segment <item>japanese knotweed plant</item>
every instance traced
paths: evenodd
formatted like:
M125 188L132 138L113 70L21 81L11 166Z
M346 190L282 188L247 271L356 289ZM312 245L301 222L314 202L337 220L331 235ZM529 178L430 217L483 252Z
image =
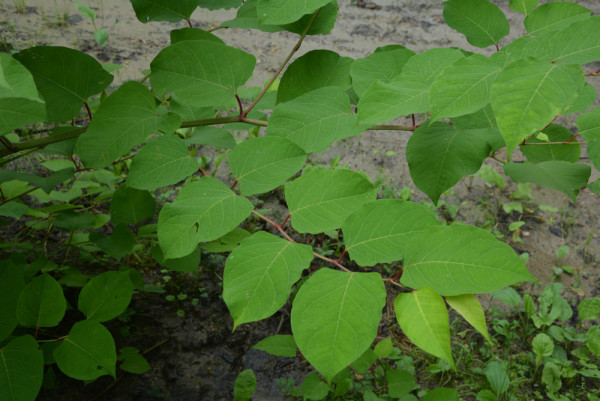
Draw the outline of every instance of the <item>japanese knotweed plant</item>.
M587 109L595 103L596 93L582 65L600 61L600 17L573 2L552 2L536 8L537 0L510 1L512 9L525 15L525 34L511 43L500 43L510 30L504 12L487 0L449 0L443 4L446 24L465 35L471 45L496 51L489 57L455 48L434 48L418 54L400 44L375 49L371 55L355 60L328 50L312 50L287 65L306 35L329 34L339 11L335 0L143 0L130 1L140 22L188 20L196 8L237 8L237 17L218 28L256 29L269 32L288 31L300 35L297 43L264 88L244 88L255 70L256 58L213 33L190 27L171 31L171 43L156 55L145 78L107 90L114 78L94 58L70 48L39 46L0 56L0 145L2 192L1 214L9 218L27 218L28 227L59 228L83 238L82 252L102 252L117 260L154 239L153 257L174 269L197 270L202 246L231 250L223 275L223 296L236 326L270 317L284 305L302 274L309 276L294 297L291 313L293 340L301 353L328 382L366 351L375 339L386 300L386 284L404 288L393 304L399 326L416 345L452 365L447 304L488 338L483 311L475 295L534 279L511 248L486 231L470 225L441 223L431 211L418 203L393 199L377 200L378 188L363 174L347 169L305 169L309 154L327 149L332 143L374 128L412 132L405 154L414 184L435 202L463 177L477 172L488 157L499 161L510 178L560 190L575 200L582 187L597 193L600 183L590 181L591 165L578 163L584 140L592 166L600 168L600 108ZM77 322L63 322L66 306L63 286L73 284L73 271L12 257L3 262L0 272L0 400L33 400L41 387L44 363L56 363L65 374L84 381L115 374L117 357L113 338L102 323L119 315L127 306L134 288L143 288L130 272L109 271L79 283ZM294 238L340 229L350 263L328 259ZM289 229L258 213L249 197L270 192L282 186L289 214ZM232 176L231 183L216 179L199 166L206 145L230 149L225 155ZM110 216L101 219L81 208L78 196L59 195L82 187L81 181L102 183L86 190L87 202L110 198ZM53 161L54 173L21 171L13 161L43 153L61 156L63 164ZM153 225L138 226L153 217L157 189L178 184L176 199L165 202ZM247 235L238 226L248 218L262 218L272 230ZM579 113L576 133L553 123L559 115ZM387 278L372 266L402 261L402 271ZM409 126L383 125L399 116L415 116L422 124ZM260 130L238 144L227 128ZM517 147L526 156L526 162L510 162ZM328 267L309 269L315 257L326 260ZM52 344L44 360L40 343ZM67 192L52 191L60 184Z

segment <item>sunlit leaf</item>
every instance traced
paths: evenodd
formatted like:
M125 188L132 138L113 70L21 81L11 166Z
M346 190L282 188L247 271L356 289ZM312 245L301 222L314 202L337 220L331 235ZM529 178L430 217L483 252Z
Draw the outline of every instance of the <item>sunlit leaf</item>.
M496 44L505 36L509 33L510 26L503 12L494 4L487 0L449 0L444 3L444 18L447 24L452 28L465 35L469 43L474 46L482 48Z
M299 19L306 14L311 14L321 7L326 5L332 1L330 0L308 0L300 1L278 0L258 0L257 11L260 23L268 25L278 25L291 23Z
M585 140L587 144L587 153L590 160L596 169L600 169L600 108L596 108L589 111L589 112L578 117L577 122L579 129L579 133Z
M378 81L390 82L400 74L404 65L415 53L407 48L400 48L395 50L375 52L367 57L355 60L351 68L350 72L353 88L360 97L373 82Z
M446 296L446 302L455 310L491 343L491 340L487 329L484 312L480 303L476 297L471 294L462 294L464 295L452 296Z
M523 21L528 34L534 36L543 34L548 32L561 30L576 22L587 19L592 13L592 11L573 2L565 1L554 1L540 6L531 11Z
M138 20L143 23L146 23L150 21L161 21L176 22L189 19L194 10L198 7L199 0L130 0Z
M281 334L267 337L262 340L251 348L255 349L259 349L263 351L267 352L272 355L278 356L289 357L296 357L297 351L297 346L294 339L293 335L279 335Z

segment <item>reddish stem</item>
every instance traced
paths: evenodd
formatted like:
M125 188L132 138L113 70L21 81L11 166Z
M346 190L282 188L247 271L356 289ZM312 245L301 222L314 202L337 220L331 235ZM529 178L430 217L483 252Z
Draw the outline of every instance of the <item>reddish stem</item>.
M341 255L338 259L337 262L340 263L343 258L347 252L347 251L345 248Z
M500 50L498 43L496 43L495 46L497 51L501 51Z
M292 215L288 214L280 226L282 227L285 226L285 225L290 218L291 216Z
M233 190L237 184L238 182L237 178L231 186L230 189Z
M415 118L415 115L413 114L411 114L412 121L412 125L413 131L416 127Z
M186 19L187 22L190 28L193 28L192 24L190 19Z
M197 170L201 172L203 176L207 176L207 177L209 176L206 172L202 167L198 167L200 168Z
M403 270L402 268L394 277L389 280L394 282L398 280L402 276Z
M92 115L91 110L87 102L84 102L84 105L87 111L90 122L91 122L92 118Z
M239 111L240 120L244 118L245 117L241 100L237 93L236 92L235 96L239 106Z

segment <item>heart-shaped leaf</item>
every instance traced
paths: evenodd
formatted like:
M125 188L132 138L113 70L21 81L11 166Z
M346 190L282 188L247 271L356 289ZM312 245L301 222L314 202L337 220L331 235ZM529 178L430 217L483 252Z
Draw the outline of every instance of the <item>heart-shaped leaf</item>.
M360 97L373 82L377 81L390 82L400 74L404 65L416 53L406 48L400 48L392 50L375 52L367 57L355 60L352 65L350 72L353 88Z
M44 374L44 359L43 354L37 343L33 337L29 335L14 338L10 343L0 348L0 387L0 399L8 401L34 401L36 398L41 387Z
M78 309L85 314L87 318L98 322L103 322L115 318L125 311L131 300L133 292L133 286L128 272L109 271L96 276L89 281L82 289L78 301Z
M563 2L555 1L539 6L527 15L523 22L528 34L533 36L541 35L548 32L561 30L576 22L587 19L592 14L591 10L572 2Z
M66 302L61 285L51 276L46 273L32 279L20 293L17 306L17 318L20 325L27 327L53 327L58 325L64 316L66 309Z
M443 3L444 7L443 15L446 22L450 27L463 34L471 45L482 48L492 45L497 45L500 40L510 32L510 26L503 12L494 4L487 0L450 0Z

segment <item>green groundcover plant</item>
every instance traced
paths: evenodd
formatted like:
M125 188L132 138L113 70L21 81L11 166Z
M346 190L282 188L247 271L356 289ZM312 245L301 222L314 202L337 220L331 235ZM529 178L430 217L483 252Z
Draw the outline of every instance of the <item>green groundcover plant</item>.
M431 209L414 202L395 199L377 199L378 189L365 174L344 168L329 169L307 165L308 155L325 150L333 143L371 129L412 131L405 154L414 184L435 202L463 177L476 173L488 157L497 160L513 181L542 185L563 192L575 201L580 190L600 192L599 182L589 182L592 167L578 162L584 143L592 166L600 168L600 108L590 108L596 100L595 88L587 83L585 65L600 60L600 16L573 2L553 2L537 7L537 0L510 1L510 7L524 15L525 34L511 43L502 43L510 28L503 11L487 0L448 0L443 5L445 22L477 47L497 50L489 57L456 48L434 48L418 54L400 44L377 48L370 56L354 60L329 50L313 50L289 63L306 36L330 33L339 9L336 0L130 0L139 22L188 20L190 27L171 31L171 43L156 55L145 78L108 89L114 77L90 55L65 47L35 46L11 55L0 52L0 101L1 213L6 223L19 218L33 231L62 230L67 247L88 255L100 253L117 260L152 246L152 257L172 270L196 272L203 248L230 252L225 265L222 295L236 326L267 318L279 310L297 287L291 310L292 343L328 383L369 349L377 333L389 286L402 287L393 304L399 326L414 344L455 367L451 351L447 304L488 339L483 309L474 294L491 292L515 283L535 280L514 250L485 230L470 225L441 223ZM114 339L103 323L122 314L135 291L149 290L135 269L125 267L92 275L68 264L68 252L57 261L47 248L41 258L24 238L1 245L9 253L0 267L0 400L34 400L42 384L45 364L54 364L68 376L88 382L106 374L115 377L117 359L125 371L144 371L144 359L135 349L116 350ZM220 39L218 34L191 27L190 15L197 9L237 8L237 17L217 27L295 33L300 39L263 88L244 87L255 71L256 57ZM340 230L348 263L323 256L302 241L302 234L316 234ZM282 188L289 215L280 225L254 206L255 196ZM211 166L226 160L232 179L217 179L206 163L206 146L224 150ZM264 220L268 229L250 233L238 227L249 218ZM578 113L576 133L558 124L562 116ZM389 277L373 266L401 262L401 270ZM400 116L413 116L412 126L388 124ZM93 206L109 202L109 213L92 213ZM518 147L527 160L511 162ZM310 268L315 258L324 259L326 267ZM75 311L76 321L64 320L67 308ZM64 292L67 287L78 294L67 302ZM173 200L163 188L173 186L177 193ZM229 130L249 131L236 139ZM23 164L22 160L44 160L42 164Z

